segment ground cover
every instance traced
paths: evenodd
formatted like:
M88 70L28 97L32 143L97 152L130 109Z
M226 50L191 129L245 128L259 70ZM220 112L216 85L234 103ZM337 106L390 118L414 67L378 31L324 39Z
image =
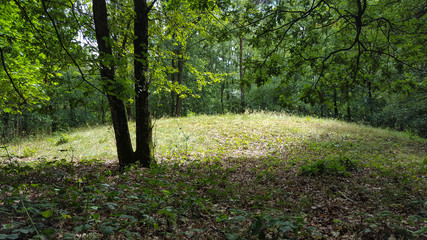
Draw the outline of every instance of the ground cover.
M135 166L118 173L112 126L89 127L50 136L36 136L10 143L1 148L0 189L0 239L262 239L421 239L426 237L427 207L426 181L427 167L427 140L408 134L374 128L332 120L307 117L298 117L281 114L254 113L241 115L199 116L159 119L155 121L154 135L158 163L148 170Z

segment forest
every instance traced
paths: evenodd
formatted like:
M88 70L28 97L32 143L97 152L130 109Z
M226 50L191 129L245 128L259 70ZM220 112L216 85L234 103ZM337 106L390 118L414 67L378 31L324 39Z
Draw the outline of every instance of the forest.
M427 236L427 49L426 2L421 0L77 0L0 0L0 239L422 239Z

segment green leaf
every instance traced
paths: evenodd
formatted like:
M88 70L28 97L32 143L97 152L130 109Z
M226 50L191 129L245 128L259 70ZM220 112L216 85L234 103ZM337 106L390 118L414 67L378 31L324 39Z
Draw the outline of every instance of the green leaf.
M47 210L43 212L42 211L41 215L46 218L48 218L52 216L53 212L53 210Z
M10 240L9 239L11 240L20 238L19 237L19 235L17 234L0 234L0 240L6 239Z
M103 234L108 235L109 235L116 230L116 228L112 226L108 225L104 226L102 226L100 230L101 230Z
M108 208L112 210L117 209L115 208L119 206L115 203L109 202L105 203L105 206L106 204Z
M293 229L288 225L283 225L285 226L282 226L278 229L282 232L287 232Z
M252 235L259 235L263 226L263 222L261 218L257 218L254 224L252 224L251 229Z
M413 232L414 235L417 236L423 234L427 232L427 227L424 227L419 230Z
M90 229L90 225L88 224L84 224L80 225L74 228L75 231L77 232L81 232L86 231Z
M123 214L119 216L120 218L129 219L133 222L138 221L136 220L138 219L133 216Z
M233 240L237 239L237 236L233 234L226 234L228 240Z
M43 234L46 235L50 236L51 235L55 234L56 230L52 228L48 228L48 229L43 230Z

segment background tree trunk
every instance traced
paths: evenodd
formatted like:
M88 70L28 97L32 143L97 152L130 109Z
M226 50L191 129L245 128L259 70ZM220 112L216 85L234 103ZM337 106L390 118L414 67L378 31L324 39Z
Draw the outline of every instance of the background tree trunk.
M335 86L334 89L334 93L333 97L334 105L334 114L335 118L338 118L339 116L337 100L337 90Z
M175 116L175 109L176 111L175 103L176 95L177 95L175 91L173 89L171 92L171 103L170 108L171 106L170 115L171 116ZM176 75L174 71L172 74L171 72L171 82L174 83L175 83L176 79ZM172 62L171 62L172 68L176 69L175 68L176 63L175 58L172 58Z
M241 103L241 112L244 113L245 109L245 96L244 87L243 76L244 78L243 69L243 40L241 36L239 40L240 40L239 44L240 48L239 57L239 67L240 77Z
M178 67L178 78L177 76L178 85L184 84L183 83L183 76L184 66L184 62L182 54L182 47L181 44L178 48L178 63L177 61ZM176 99L176 106L175 115L176 117L180 117L182 114L182 100L184 100L180 97L181 95L182 94L177 94Z

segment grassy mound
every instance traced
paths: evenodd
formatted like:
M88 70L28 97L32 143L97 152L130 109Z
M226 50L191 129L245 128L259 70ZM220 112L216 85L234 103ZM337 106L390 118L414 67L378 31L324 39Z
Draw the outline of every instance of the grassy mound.
M155 120L154 134L158 164L149 169L133 166L118 174L112 126L98 126L50 136L39 136L12 143L0 149L2 157L0 172L0 239L15 239L43 237L47 239L256 239L415 239L426 237L427 203L426 188L427 140L401 133L331 120L275 114L258 113L242 115L201 116Z

